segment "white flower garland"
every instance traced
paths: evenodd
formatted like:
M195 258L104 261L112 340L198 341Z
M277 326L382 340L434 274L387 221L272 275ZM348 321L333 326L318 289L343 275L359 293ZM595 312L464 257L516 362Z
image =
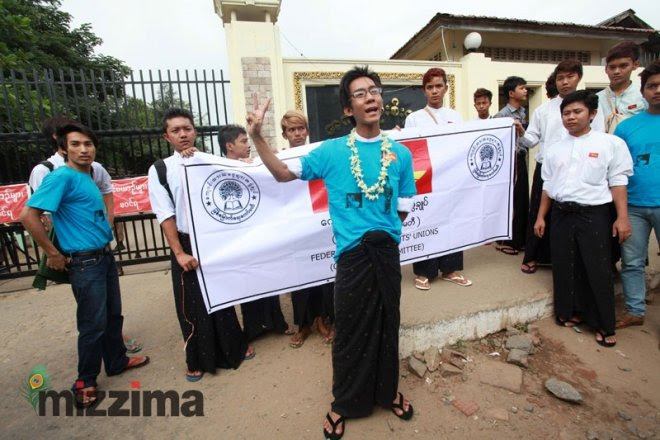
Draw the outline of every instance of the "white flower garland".
M347 145L351 151L350 161L351 163L351 172L358 186L364 195L370 200L377 200L380 194L384 192L384 186L387 180L387 170L392 160L392 156L390 152L391 148L391 144L388 138L383 132L382 136L381 155L381 170L377 182L368 188L363 178L361 163L355 143L357 135L355 127L350 133L348 138Z

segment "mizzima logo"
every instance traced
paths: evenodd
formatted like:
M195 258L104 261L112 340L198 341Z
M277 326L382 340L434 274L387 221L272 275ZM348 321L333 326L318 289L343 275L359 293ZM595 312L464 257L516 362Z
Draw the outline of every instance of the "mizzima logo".
M206 211L213 219L226 224L237 224L248 220L257 210L260 200L260 190L255 181L248 175L242 172L233 170L220 170L211 174L203 184L201 196L203 205Z
M480 136L473 142L469 150L467 160L468 167L472 175L476 180L483 181L491 179L499 172L502 167L504 156L504 149L502 141L495 136L489 134Z

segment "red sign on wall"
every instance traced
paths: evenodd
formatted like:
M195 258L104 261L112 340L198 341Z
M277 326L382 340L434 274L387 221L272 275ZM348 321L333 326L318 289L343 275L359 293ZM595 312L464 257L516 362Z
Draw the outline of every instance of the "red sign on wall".
M148 180L147 176L140 176L140 177L116 180L112 181L113 188L114 212L115 215L130 214L147 211L151 211L151 207L148 194Z
M18 184L16 185L0 186L0 223L11 223L18 222L20 213L25 205L29 196L28 185L26 184Z

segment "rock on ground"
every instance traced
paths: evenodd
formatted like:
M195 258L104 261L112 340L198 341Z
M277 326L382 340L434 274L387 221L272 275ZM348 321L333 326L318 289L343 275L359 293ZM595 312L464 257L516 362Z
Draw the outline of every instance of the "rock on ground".
M411 356L408 360L408 366L409 370L419 377L423 378L426 372L426 365L415 357Z
M528 353L522 350L518 349L512 349L509 353L507 358L507 362L521 367L528 368L529 364L528 363Z
M583 403L582 395L569 384L565 382L559 380L553 377L545 381L545 388L549 391L559 399L575 403Z
M478 364L476 367L476 376L480 378L481 383L508 390L519 394L521 390L523 378L522 375L522 370L516 366L496 361L491 361Z
M518 349L523 351L527 353L532 353L533 349L533 342L531 336L524 334L520 335L514 335L507 338L505 347L510 350L514 349Z

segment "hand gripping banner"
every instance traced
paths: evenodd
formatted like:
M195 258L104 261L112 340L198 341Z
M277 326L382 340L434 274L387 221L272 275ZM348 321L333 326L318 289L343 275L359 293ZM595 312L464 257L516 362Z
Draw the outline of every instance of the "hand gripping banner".
M267 296L279 294L333 281L335 269L334 256L335 246L324 183L320 181L277 183L259 160L249 163L217 158L210 163L199 160L187 161L182 177L187 196L187 211L194 254L200 264L197 274L209 312ZM391 137L408 147L412 153L417 192L413 208L403 225L400 247L402 265L511 237L514 143L513 119L502 118L389 132ZM285 162L304 155L319 144L282 151L279 156Z

